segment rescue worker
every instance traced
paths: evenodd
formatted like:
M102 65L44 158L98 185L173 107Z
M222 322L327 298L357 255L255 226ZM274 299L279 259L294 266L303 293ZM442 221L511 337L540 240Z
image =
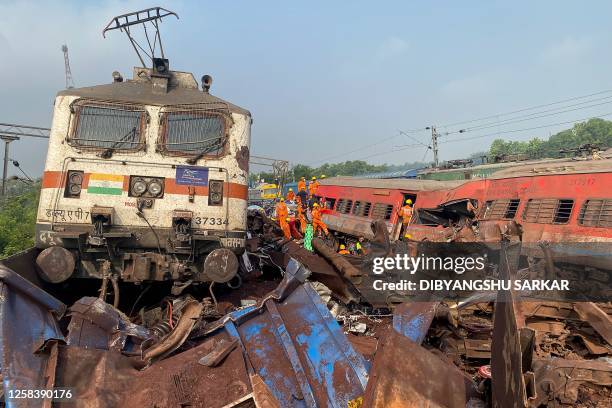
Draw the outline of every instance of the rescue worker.
M298 192L306 191L306 184L305 177L301 177L300 181L298 183Z
M289 220L288 215L288 209L285 203L283 198L280 199L276 206L276 217L279 224L283 232L284 237L288 239L292 239L289 226L288 221Z
M410 222L413 214L412 201L410 198L405 201L405 205L398 210L398 214L402 219L402 231L405 231L406 228Z
M312 240L314 235L313 226L311 223L308 223L305 230L303 244L305 249L311 252L313 252L312 244Z
M294 201L295 199L295 193L294 193L292 188L289 188L286 196L286 200L289 201Z
M342 255L346 255L350 254L349 250L347 250L345 245L343 244L341 244L339 248L338 254Z
M314 203L312 211L312 222L314 230L314 233L317 234L319 229L319 228L323 231L326 236L329 232L325 224L322 220L322 215L319 208L319 204L318 203Z
M303 235L305 232L306 225L307 223L306 218L304 212L304 208L302 205L301 199L298 195L296 198L296 205L297 203L296 209L298 217L298 219L300 223L300 231Z
M355 245L356 252L361 255L363 255L367 254L367 252L365 246L365 240L363 236L361 236Z
M309 189L310 197L314 197L316 195L319 185L318 181L317 181L316 177L313 176L311 181L309 185Z

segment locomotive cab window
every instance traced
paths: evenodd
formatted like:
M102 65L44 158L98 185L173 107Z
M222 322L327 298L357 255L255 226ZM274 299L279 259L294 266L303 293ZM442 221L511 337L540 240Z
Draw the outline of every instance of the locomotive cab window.
M212 156L217 157L223 154L225 146L227 126L225 116L217 112L195 111L172 111L168 112L164 112L161 119L162 127L161 142L158 148L162 153L186 156Z
M74 123L69 141L70 145L87 148L104 149L110 151L125 151L136 150L144 146L144 140L143 136L146 120L146 113L143 108L137 107L98 103L77 103L73 106L74 114Z

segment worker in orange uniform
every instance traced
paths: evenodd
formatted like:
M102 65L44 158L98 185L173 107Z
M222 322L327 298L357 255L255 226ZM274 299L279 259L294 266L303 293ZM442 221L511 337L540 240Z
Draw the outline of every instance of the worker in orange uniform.
M316 177L313 176L309 186L309 190L310 196L311 198L316 195L316 194L318 190L319 184L316 178Z
M292 188L289 188L289 189L286 196L286 200L289 201L294 201L295 199L295 193L294 193Z
M291 235L289 225L287 221L288 219L288 209L285 203L283 198L280 199L276 206L276 217L279 224L283 232L284 237L291 240Z
M298 217L298 219L300 223L300 231L303 235L305 232L307 222L306 219L304 212L304 209L302 205L301 199L298 195L296 198L296 202L297 206L296 209Z
M312 212L312 222L314 230L315 236L318 232L319 228L323 231L326 236L329 232L325 224L322 220L322 215L319 208L319 204L314 202Z
M300 181L298 183L298 192L305 191L306 191L306 184L305 177L301 177Z
M410 198L405 201L405 205L398 210L398 214L402 219L402 231L405 231L406 228L410 222L413 214L412 201Z
M339 248L338 254L342 255L346 255L350 254L349 250L347 250L345 245L343 244L341 244Z

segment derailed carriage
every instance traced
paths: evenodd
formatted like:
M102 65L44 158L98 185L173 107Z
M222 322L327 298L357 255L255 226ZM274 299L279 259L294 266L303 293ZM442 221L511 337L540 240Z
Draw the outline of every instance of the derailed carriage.
M36 224L36 247L42 250L37 259L40 277L56 284L72 277L87 278L109 278L132 282L172 280L182 282L227 282L235 276L239 266L237 256L243 252L245 243L248 171L251 117L250 112L209 94L212 77L203 76L201 91L193 74L169 70L167 59L154 59L153 68L134 67L133 79L125 81L118 73L113 73L113 83L62 91L56 96L53 120Z

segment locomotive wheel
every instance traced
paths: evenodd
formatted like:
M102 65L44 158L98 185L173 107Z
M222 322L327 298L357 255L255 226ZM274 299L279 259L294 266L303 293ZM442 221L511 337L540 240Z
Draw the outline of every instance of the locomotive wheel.
M216 248L206 258L204 262L204 273L209 280L218 283L224 283L230 281L237 273L239 266L238 260L234 252L226 248Z

